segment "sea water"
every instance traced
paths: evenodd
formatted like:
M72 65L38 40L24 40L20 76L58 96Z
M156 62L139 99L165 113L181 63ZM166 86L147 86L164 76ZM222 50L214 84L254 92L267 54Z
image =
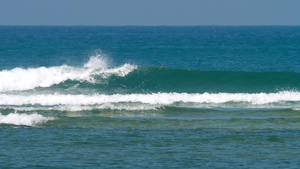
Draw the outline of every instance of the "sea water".
M300 27L270 26L243 27L215 26L149 27L45 26L0 26L0 168L300 168Z

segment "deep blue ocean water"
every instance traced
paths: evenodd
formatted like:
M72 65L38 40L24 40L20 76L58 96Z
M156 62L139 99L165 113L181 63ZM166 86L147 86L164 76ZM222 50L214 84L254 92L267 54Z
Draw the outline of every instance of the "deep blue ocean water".
M0 26L0 168L300 168L300 27L276 26L252 26L237 27L223 26L141 27L58 26L57 26Z

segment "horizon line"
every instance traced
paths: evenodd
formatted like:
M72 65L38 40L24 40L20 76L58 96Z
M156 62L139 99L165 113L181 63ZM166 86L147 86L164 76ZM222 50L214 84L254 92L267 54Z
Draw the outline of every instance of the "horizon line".
M0 26L50 26L48 27L54 26L52 27L59 26L63 27L74 26L78 26L95 27L201 27L199 26L207 27L205 26L209 27L213 26L220 27L224 26L225 27L250 27L275 26L282 26L291 27L300 26L300 25L213 25L215 24L211 25L79 25L81 24L75 25L27 25L7 24L1 25L0 23Z

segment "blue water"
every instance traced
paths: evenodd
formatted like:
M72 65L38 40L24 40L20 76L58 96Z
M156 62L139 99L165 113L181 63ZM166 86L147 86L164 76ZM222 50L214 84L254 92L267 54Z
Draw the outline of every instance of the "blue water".
M0 168L299 168L300 164L299 142L300 134L300 27L275 26L231 27L210 26L152 27L41 26L0 26Z

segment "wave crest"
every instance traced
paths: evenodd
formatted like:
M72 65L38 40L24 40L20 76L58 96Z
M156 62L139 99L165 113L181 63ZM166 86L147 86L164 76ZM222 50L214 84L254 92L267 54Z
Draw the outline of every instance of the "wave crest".
M7 115L2 115L0 112L0 124L5 124L22 125L33 126L39 123L43 123L48 121L50 120L54 120L54 118L52 117L45 117L41 115L36 113L32 114L21 114L14 112L16 113L11 113Z
M59 84L68 80L73 80L84 81L95 82L94 77L95 75L99 75L103 78L107 78L113 75L120 76L125 76L132 71L138 67L127 63L119 67L110 68L106 68L106 62L99 58L91 57L90 60L85 67L75 67L64 65L60 66L48 67L31 68L25 69L21 68L17 68L10 70L6 70L0 71L0 77L1 81L0 86L0 92L11 91L21 91L26 90L33 89L37 87L49 87L56 84Z
M272 93L205 93L191 93L163 93L141 94L112 94L114 95L96 94L91 95L51 94L27 95L18 95L0 94L0 105L40 105L44 106L67 105L75 106L94 105L98 105L110 103L116 103L120 104L131 103L138 103L156 105L170 105L178 102L189 103L219 104L231 102L235 102L237 103L242 102L249 103L255 105L259 105L272 103L291 102L300 102L300 92L282 91L284 92Z

